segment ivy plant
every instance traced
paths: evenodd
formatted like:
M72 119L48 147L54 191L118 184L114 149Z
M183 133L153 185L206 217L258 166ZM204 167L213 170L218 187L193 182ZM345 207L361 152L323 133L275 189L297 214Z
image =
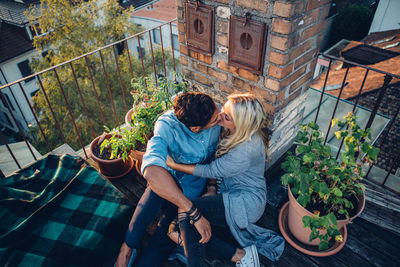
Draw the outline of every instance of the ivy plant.
M319 250L326 250L330 239L334 238L338 242L344 241L337 225L338 218L350 218L349 212L355 208L352 201L362 195L365 188L361 182L364 175L362 165L371 165L377 158L379 150L370 144L371 134L371 129L362 130L357 124L355 115L351 112L345 116L343 121L336 119L332 119L332 127L338 126L343 130L338 130L334 133L337 139L344 138L345 152L341 152L341 160L337 160L331 153L331 147L324 144L324 137L317 124L313 122L301 125L297 135L295 154L290 153L281 167L287 172L282 177L282 185L290 185L292 194L303 207L312 208L313 216L304 216L302 220L304 228L309 227L311 231L309 241L319 238Z

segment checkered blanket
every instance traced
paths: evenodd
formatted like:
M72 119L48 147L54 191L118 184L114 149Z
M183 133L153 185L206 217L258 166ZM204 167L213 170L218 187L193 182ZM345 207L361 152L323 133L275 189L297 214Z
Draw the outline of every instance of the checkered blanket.
M133 209L117 190L111 185L92 167L87 164L82 158L65 155L61 157L50 155L8 177L0 180L0 266L112 266L124 238L125 230Z

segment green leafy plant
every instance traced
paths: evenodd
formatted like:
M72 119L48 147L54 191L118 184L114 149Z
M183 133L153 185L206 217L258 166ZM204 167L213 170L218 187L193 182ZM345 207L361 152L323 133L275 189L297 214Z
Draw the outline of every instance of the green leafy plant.
M100 138L99 142L100 146L100 155L105 150L110 153L109 159L114 159L121 158L125 162L128 158L129 152L135 148L135 132L131 130L127 129L122 129L115 131L111 132L111 131L106 125L105 127L106 131L111 133L113 135L107 139Z
M172 107L172 96L182 91L186 93L189 83L182 77L176 77L177 81L179 79L181 80L178 82L174 80L169 80L161 76L156 83L152 76L148 76L146 77L140 77L132 80L132 86L133 90L131 92L134 100L132 117L130 123L131 127L134 129L135 139L143 144L145 144L151 136L153 132L155 122L161 114Z
M281 167L288 172L282 176L282 185L290 185L292 193L300 204L315 215L313 216L304 216L302 220L304 228L309 227L311 231L309 241L320 238L319 250L326 250L330 239L333 238L337 241L344 241L337 225L337 220L349 218L356 208L352 203L357 203L359 196L363 194L364 186L360 183L364 175L362 165L371 165L378 155L379 149L370 145L371 133L370 129L363 130L356 123L356 118L352 112L344 117L344 122L337 119L332 119L332 128L336 125L343 129L335 132L335 136L339 139L344 138L345 152L341 153L341 162L331 155L331 149L329 145L324 145L323 135L316 123L312 122L300 126L296 141L296 154L290 153Z

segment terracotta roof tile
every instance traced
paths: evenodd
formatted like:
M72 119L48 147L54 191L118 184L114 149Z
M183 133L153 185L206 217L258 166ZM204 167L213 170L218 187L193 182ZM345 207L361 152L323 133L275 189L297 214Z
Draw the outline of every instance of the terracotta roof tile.
M152 9L150 5L139 10L134 12L132 16L140 17L153 18L162 21L169 21L176 18L177 17L176 4L175 0L160 0L152 5Z
M341 98L345 99L352 98L357 96L367 69L360 67L350 67L346 82L348 83L343 90ZM327 82L327 89L334 87L339 88L334 90L327 90L327 93L337 96L339 95L340 87L343 81L346 70L342 62L334 62L331 68ZM367 44L397 52L400 52L400 45L395 44L400 41L400 31L392 31L392 36L382 35L384 39L380 41L376 38L371 38L372 42ZM393 74L400 75L400 56L395 57L367 66L377 69L388 72ZM381 87L383 83L385 75L374 71L369 71L365 84L362 91L364 93L372 91ZM326 75L323 73L315 80L314 80L311 86L314 88L322 90L322 89ZM359 45L363 43L361 42L351 41L347 47L342 51L344 51ZM398 83L400 79L393 78L390 84ZM394 47L387 48L389 45Z

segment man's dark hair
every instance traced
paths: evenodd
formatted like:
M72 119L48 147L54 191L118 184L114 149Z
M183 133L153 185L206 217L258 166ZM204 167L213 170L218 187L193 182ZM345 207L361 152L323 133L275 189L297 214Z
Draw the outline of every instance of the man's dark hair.
M189 127L196 126L205 127L210 121L216 110L216 106L214 102L210 96L206 94L202 93L194 92L188 92L180 95L175 99L173 104L174 108L175 115L179 121L189 128Z

